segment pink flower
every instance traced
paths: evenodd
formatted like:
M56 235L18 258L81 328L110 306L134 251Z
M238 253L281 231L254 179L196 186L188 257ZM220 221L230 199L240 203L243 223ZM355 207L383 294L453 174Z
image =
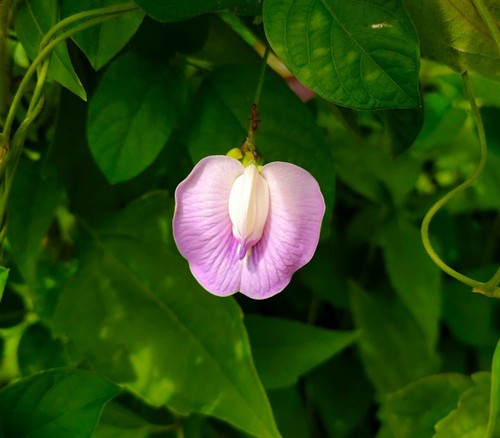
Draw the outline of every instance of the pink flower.
M207 291L219 296L228 296L238 291L254 299L263 299L273 296L285 288L290 281L293 273L310 261L317 247L322 220L325 210L324 200L318 184L311 174L296 165L282 162L273 162L265 165L260 172L254 163L245 168L238 160L225 156L209 156L200 161L185 180L179 184L175 192L176 206L173 222L174 237L180 253L188 260L192 274Z

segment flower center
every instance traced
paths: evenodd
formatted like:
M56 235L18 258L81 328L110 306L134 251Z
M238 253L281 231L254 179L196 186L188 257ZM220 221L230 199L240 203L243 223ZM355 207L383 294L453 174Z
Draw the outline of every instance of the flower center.
M269 210L269 191L267 183L254 164L250 164L245 168L244 173L237 178L233 184L230 194L228 207L229 211L229 215L233 225L232 231L234 236L239 241L238 252L238 258L241 260L245 257L249 249L261 239L263 233Z

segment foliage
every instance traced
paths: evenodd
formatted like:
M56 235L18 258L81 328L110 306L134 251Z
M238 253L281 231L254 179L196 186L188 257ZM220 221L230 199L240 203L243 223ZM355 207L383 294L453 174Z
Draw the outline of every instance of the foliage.
M5 0L0 5L0 299L0 436L67 437L271 437L492 438L500 435L500 329L497 268L500 257L500 85L500 4L495 0L367 0L360 2L340 0L83 0ZM327 204L319 246L311 262L295 274L287 289L269 300L254 301L239 294L221 299L201 289L177 249L171 232L175 189L203 156L223 154L243 144L251 123L257 124L254 141L263 162L287 161L307 169L318 181ZM427 210L452 189L456 190L430 223L429 240L454 277L445 276L423 247L420 226ZM484 161L483 120L489 152L480 178L469 179ZM264 81L260 76L263 56L267 61ZM249 120L257 99L257 115Z

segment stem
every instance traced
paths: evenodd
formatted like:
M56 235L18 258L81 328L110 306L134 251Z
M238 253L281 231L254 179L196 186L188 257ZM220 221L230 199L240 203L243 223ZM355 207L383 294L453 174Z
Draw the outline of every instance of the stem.
M10 27L11 17L17 0L4 0L2 4L1 0L0 1L0 116L4 114L8 104L8 98L10 86L10 73L9 75L10 64L8 55L7 44L8 32Z
M112 13L106 13L106 15L97 17L79 25L63 33L54 39L49 43L40 51L35 59L28 69L20 84L12 102L5 124L3 133L6 138L10 138L10 133L17 109L24 92L26 86L40 64L50 55L52 51L58 43L69 38L75 34L95 25L104 22L122 14L124 10ZM130 7L124 11L134 10L136 7L128 6ZM110 8L102 8L106 10Z
M498 51L500 55L500 32L497 26L495 21L487 8L482 0L472 0L473 3L477 11L486 25L493 39L496 44Z
M253 140L255 133L256 129L253 118L257 116L256 112L259 105L261 95L264 82L267 65L267 62L270 50L269 45L267 45L262 61L261 68L258 80L252 108L251 118L248 131L248 143L253 144Z
M486 162L487 148L485 133L478 107L477 107L467 71L462 74L464 86L470 103L472 113L478 133L480 148L480 160L474 172L470 178L446 194L433 205L426 214L421 225L421 237L425 250L437 266L442 270L459 281L473 288L473 291L492 296L496 296L500 291L496 287L498 282L492 286L491 282L497 278L498 273L487 283L479 282L464 275L453 269L444 262L438 255L433 248L430 242L428 231L430 223L435 214L449 201L457 195L471 186L479 177L483 171Z

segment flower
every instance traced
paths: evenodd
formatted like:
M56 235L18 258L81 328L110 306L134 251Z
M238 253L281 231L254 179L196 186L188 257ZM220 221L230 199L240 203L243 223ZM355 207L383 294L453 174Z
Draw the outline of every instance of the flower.
M325 210L324 200L318 184L309 172L293 164L281 162L274 162L264 165L260 172L254 163L244 167L238 160L225 156L209 156L199 162L185 180L180 183L175 192L176 206L173 221L173 234L179 251L188 261L192 274L205 289L218 296L228 296L238 291L254 299L263 299L273 296L285 288L290 281L293 273L310 261L317 247L322 220Z

